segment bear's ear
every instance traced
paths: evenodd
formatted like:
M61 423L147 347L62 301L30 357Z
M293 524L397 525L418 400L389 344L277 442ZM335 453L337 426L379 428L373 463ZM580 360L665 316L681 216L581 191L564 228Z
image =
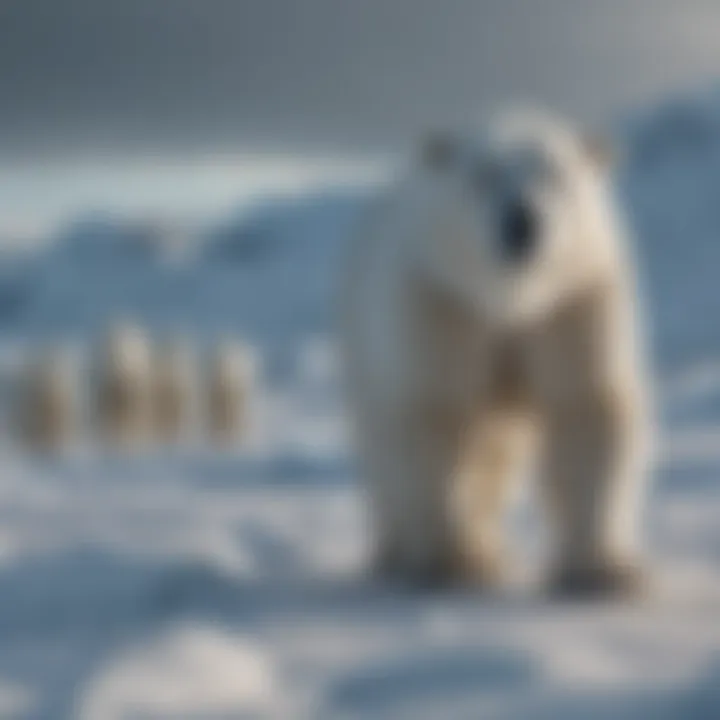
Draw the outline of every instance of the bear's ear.
M617 157L616 148L612 142L602 135L590 134L586 134L583 138L583 146L586 154L593 164L600 169L607 169L611 167L615 164Z
M445 171L454 165L460 154L460 144L458 139L450 132L441 130L434 130L427 133L421 144L420 153L422 163L428 168L435 171Z

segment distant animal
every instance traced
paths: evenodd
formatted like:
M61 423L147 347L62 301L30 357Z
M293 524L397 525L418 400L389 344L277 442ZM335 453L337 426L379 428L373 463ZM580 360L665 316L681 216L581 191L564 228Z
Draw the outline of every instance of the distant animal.
M214 349L209 362L206 391L208 432L211 441L218 445L227 446L234 444L245 436L248 426L248 404L252 383L253 362L250 351L243 344L226 339Z
M79 371L77 359L68 348L48 347L40 351L39 356L26 358L20 380L20 385L15 407L16 427L23 441L29 448L44 452L66 449L77 438L80 426L79 409Z
M136 449L149 443L152 433L152 362L150 341L141 327L130 322L119 322L111 327L99 350L95 375L96 410L99 431L104 441L111 445L128 450Z
M196 390L197 370L192 348L181 338L177 338L157 348L153 362L152 395L153 425L155 438L161 442L176 443L189 437L193 424L196 400Z

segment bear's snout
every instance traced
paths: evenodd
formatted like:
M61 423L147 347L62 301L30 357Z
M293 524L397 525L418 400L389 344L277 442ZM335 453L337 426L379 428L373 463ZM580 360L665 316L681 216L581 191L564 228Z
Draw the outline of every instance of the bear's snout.
M538 243L539 235L539 221L536 210L526 202L517 201L509 205L502 215L500 225L500 239L502 258L510 262L517 263L525 261L533 254Z

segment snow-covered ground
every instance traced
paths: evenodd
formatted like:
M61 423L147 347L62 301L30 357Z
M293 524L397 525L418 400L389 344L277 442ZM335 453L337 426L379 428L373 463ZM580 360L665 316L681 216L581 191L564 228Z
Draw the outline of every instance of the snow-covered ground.
M158 229L125 225L110 217L92 216L59 231L57 242L26 257L9 256L0 279L0 329L11 351L51 337L90 343L109 317L118 313L139 316L158 333L181 328L205 343L229 331L250 339L263 353L265 370L249 449L219 455L200 448L128 458L102 456L90 448L61 459L29 457L6 441L0 447L0 718L62 720L273 718L341 719L348 718L708 718L720 715L720 297L720 96L673 102L631 122L629 147L619 187L638 235L638 250L656 329L652 337L664 439L645 519L656 578L654 593L640 605L561 606L542 599L531 583L485 599L469 593L400 593L370 583L362 573L368 547L360 498L346 446L330 335L333 276L348 228L368 198L368 188L259 204L255 210L203 229L205 241L176 254L157 244ZM522 509L514 519L524 543L517 555L528 560L536 532L532 514Z

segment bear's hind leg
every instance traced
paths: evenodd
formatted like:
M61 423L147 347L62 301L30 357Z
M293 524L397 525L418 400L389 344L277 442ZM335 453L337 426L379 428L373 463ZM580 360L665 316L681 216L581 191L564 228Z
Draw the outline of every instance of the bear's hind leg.
M551 578L552 590L564 595L630 595L643 588L644 578L639 566L638 512L643 493L651 430L645 372L639 346L632 298L623 282L598 284L561 309L533 335L528 347L533 388L543 420L544 440L541 480L555 537L555 561Z

